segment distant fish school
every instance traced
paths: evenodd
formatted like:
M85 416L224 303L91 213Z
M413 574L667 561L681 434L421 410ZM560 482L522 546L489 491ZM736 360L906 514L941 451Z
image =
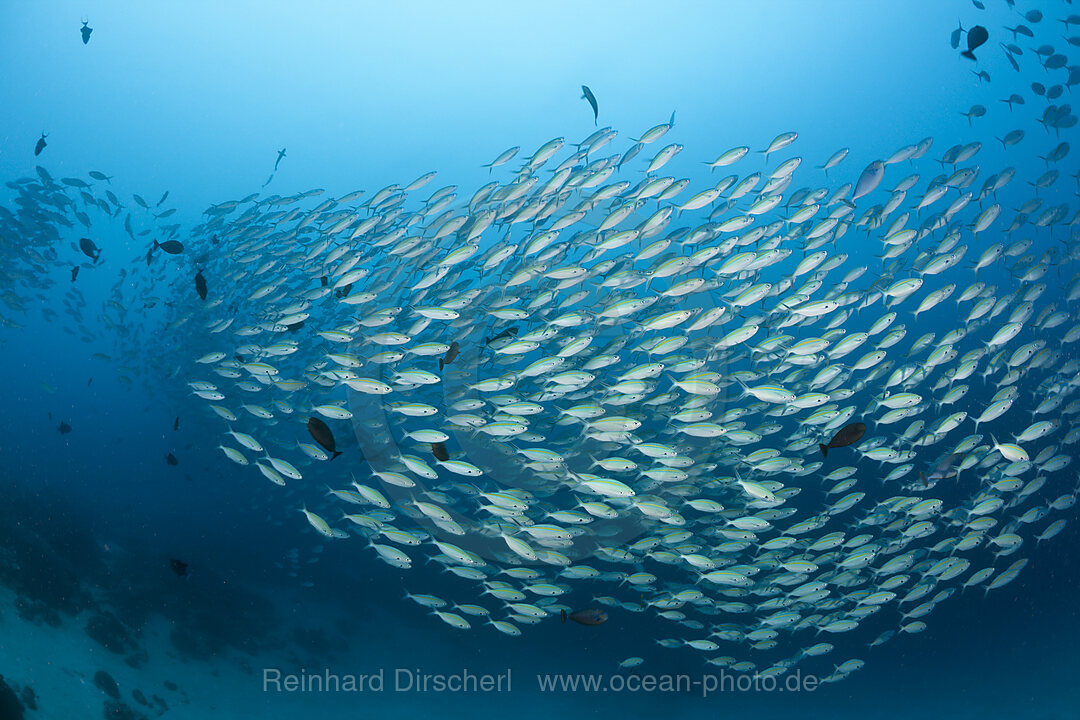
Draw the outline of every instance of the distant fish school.
M1013 582L1029 561L1021 554L1062 532L1077 494L1071 455L1080 433L1067 419L1080 412L1078 208L1057 164L1069 155L1068 143L1053 137L1076 122L1069 107L1050 105L1025 122L1009 102L1020 126L990 148L972 137L933 157L934 137L922 138L866 165L853 184L832 182L850 151L842 147L813 170L794 154L799 134L785 131L752 156L746 144L719 150L709 170L754 164L705 188L661 172L684 146L652 146L675 129L675 114L615 152L616 130L604 127L573 145L553 138L507 172L520 147L510 148L485 165L496 179L470 192L451 185L425 192L434 171L407 183L325 199L322 189L211 205L183 245L140 196L133 197L163 239L150 246L194 263L168 310L168 330L191 355L182 372L193 400L220 429L221 458L259 493L299 488L304 501L291 512L321 537L348 543L399 570L412 591L434 580L421 566L430 559L460 579L452 599L416 592L405 596L454 630L522 635L524 627L572 619L563 631L600 632L609 615L624 627L671 628L641 644L697 653L710 665L775 677L837 650L819 637L879 629L870 647L931 628L933 610L968 588L988 592ZM56 216L82 221L70 193L86 194L108 219L124 209L114 194L39 170L14 184L20 209L0 215L0 227L19 230L31 248L57 243ZM1029 176L1012 165L1015 145L1041 143L1046 169ZM74 248L105 273L114 260L88 239ZM838 680L864 666L861 658L834 659L823 680ZM1064 65L1046 70L1071 86L1073 71ZM969 30L968 53L985 42Z

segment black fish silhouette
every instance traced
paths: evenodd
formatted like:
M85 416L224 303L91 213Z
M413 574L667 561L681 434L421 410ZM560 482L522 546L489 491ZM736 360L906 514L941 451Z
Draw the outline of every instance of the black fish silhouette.
M170 452L166 456L165 458L168 465L173 466L178 465L178 461L174 454Z
M173 427L174 431L178 431L180 419L179 416L176 416Z
M598 625L604 623L608 618L607 613L599 609L593 608L588 608L567 613L566 610L561 610L561 622L565 623L568 618L580 624L587 625Z
M180 578L186 580L190 577L189 565L178 559L172 558L169 562L170 567L175 574Z
M93 29L88 26L88 21L82 21L82 26L80 30L82 38L84 45L88 43Z
M61 421L56 430L61 434L66 434L72 431L72 427L65 422Z
M274 173L278 168L280 160L286 157L286 148L282 148L282 149L278 151L278 155L276 161L275 160Z
M598 124L598 105L594 95L588 86L582 85L583 94L580 98L586 99L592 108L594 113L594 126Z
M450 457L444 442L431 443L431 448L433 456L440 461L447 461Z
M46 133L43 132L40 137L36 144L34 152L35 157L39 155L47 146L46 139Z
M207 285L206 280L200 269L195 276L195 283L196 291L200 298L205 302L207 295Z
M453 341L446 353L439 361L439 367L440 371L447 365L453 362L454 359L458 356L460 348L458 342Z
M976 61L974 51L988 40L989 34L986 28L980 25L976 25L969 29L967 35L967 49L961 53L962 56Z
M100 259L101 255L101 251L91 239L87 238L80 238L79 243L80 250L88 257L92 259L96 264Z
M336 450L336 442L331 430L323 421L315 417L309 417L307 425L308 430L314 440L325 449L332 454L331 461L343 453Z
M71 281L74 282L78 275L80 268L78 265L72 267L71 274Z
M865 432L866 428L865 424L861 423L852 423L840 429L833 437L827 445L823 444L818 445L824 457L827 457L827 450L834 448L849 446L858 442Z
M161 249L166 253L175 255L180 254L184 251L184 245L176 240L168 240L160 244L155 238L152 250L153 249Z

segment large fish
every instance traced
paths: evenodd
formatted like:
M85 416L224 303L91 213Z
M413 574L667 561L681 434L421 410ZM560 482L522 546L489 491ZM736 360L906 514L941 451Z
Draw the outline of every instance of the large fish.
M593 93L589 87L585 85L581 85L583 95L582 93L581 99L586 99L594 113L594 125L598 125L598 106L597 101Z
M827 453L829 449L851 446L857 443L863 436L866 430L866 425L860 422L856 422L845 426L836 432L828 444L818 444L823 457L827 457Z

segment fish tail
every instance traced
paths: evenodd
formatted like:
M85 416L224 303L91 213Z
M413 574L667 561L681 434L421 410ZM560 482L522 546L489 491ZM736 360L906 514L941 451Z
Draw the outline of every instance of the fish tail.
M823 456L823 457L827 457L828 446L824 444L819 444L819 448Z
M973 52L969 50L961 51L961 56L970 59L974 61L977 60Z
M340 451L334 451L333 456L332 454L331 460L335 459L343 453Z

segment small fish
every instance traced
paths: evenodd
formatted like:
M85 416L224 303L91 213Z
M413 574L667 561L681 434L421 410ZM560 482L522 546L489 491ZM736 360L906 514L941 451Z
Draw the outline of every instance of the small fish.
M166 455L165 459L167 464L171 466L175 466L178 465L178 461L174 454L170 452Z
M165 201L169 195L169 191L165 191L155 206L155 208L160 207Z
M66 434L71 432L72 428L70 425L63 421L57 426L57 431L61 434Z
M72 267L71 274L71 281L74 282L78 275L80 268L81 267L77 265Z
M967 49L961 52L962 56L972 60L977 60L973 52L989 39L989 34L986 28L980 25L976 25L967 31Z
M35 148L34 153L35 157L40 155L40 154L47 146L46 139L47 135L43 132L37 142Z
M597 125L598 117L598 105L595 96L588 86L582 84L582 94L581 99L586 99L592 108L594 113L594 126Z
M80 250L88 257L92 259L96 264L100 259L101 255L101 251L91 239L87 238L80 238L79 243Z
M593 608L588 608L574 611L569 613L565 610L561 610L561 622L565 623L568 618L580 624L587 625L598 625L604 623L608 618L607 613L599 609Z
M176 416L173 427L174 431L178 431L179 428L180 418L179 416Z
M459 354L459 344L455 341L453 341L444 356L439 361L439 367L440 371L445 367L443 366L450 364Z
M321 420L315 417L309 417L307 424L308 431L316 442L326 450L332 454L331 461L343 453L336 450L336 441L330 428Z
M282 148L281 150L277 151L277 158L275 162L274 169L274 173L278 168L280 162L286 155L286 148Z
M94 30L88 26L88 21L82 21L82 26L80 31L84 45L88 44L91 35Z
M840 429L833 437L828 444L818 444L824 458L827 457L827 451L833 448L844 447L852 445L858 442L862 437L865 432L866 428L865 424L856 422L848 425Z
M175 574L180 578L186 580L190 579L190 574L189 565L178 559L172 558L169 562L170 567Z
M200 298L205 302L207 295L207 285L206 280L200 269L195 276L195 283L196 291Z
M964 30L961 23L959 27L951 33L950 42L951 46L954 50L958 49L960 40Z

